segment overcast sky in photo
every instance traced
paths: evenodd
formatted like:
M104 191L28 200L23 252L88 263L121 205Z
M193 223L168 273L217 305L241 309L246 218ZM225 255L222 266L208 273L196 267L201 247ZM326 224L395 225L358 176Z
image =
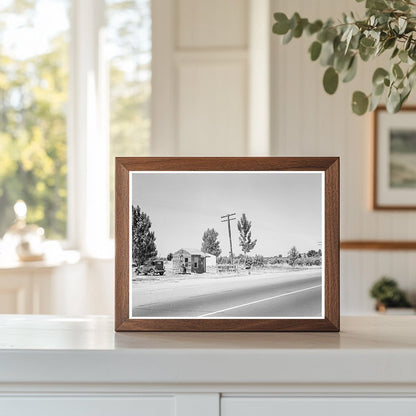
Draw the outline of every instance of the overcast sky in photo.
M164 257L182 248L195 248L200 250L204 231L209 228L213 228L218 232L222 255L228 255L230 250L227 223L221 221L221 215L236 213L236 220L231 222L231 230L234 256L242 253L239 243L239 233L237 227L237 221L244 212L252 225L252 238L257 239L257 243L250 255L259 254L266 256L285 255L292 246L296 246L300 252L321 248L322 236L322 172L316 172L220 172L171 172L167 173L153 172L133 172L131 184L131 201L134 206L138 205L150 218L155 236L159 256Z

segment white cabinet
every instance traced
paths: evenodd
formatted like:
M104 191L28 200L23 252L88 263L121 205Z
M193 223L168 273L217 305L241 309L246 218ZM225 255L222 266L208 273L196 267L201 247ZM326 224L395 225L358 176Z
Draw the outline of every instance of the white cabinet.
M48 415L71 416L150 416L175 416L174 396L168 397L161 396L157 397L118 397L120 398L95 396L84 397L70 396L66 397L46 396L41 397L30 397L0 398L0 414L10 416L44 416Z
M0 416L43 416L56 414L60 416L236 416L351 416L416 416L416 316L396 316L346 317L341 319L341 333L115 333L113 320L105 317L80 317L76 318L40 315L0 316Z
M0 314L34 314L83 315L95 314L99 315L110 314L114 309L113 275L114 265L114 259L79 259L79 253L72 251L64 251L61 257L52 261L48 260L36 262L5 262L0 256Z
M82 284L82 279L86 274L83 270L85 264L79 262L79 253L69 251L62 253L55 261L48 260L33 262L8 261L0 256L0 314L39 314L70 313L75 310L67 307L69 300L68 292L77 284L80 293L86 284ZM82 296L74 296L75 300Z
M221 416L267 416L288 415L295 416L299 415L318 416L349 416L354 415L361 416L390 416L395 414L402 416L414 416L416 413L416 398L391 398L387 399L383 398L285 398L263 397L242 397L236 398L224 397L221 402Z

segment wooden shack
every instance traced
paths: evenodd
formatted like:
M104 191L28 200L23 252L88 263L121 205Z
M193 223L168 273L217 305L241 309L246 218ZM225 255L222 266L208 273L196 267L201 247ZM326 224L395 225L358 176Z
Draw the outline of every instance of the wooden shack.
M174 253L173 254L173 269L175 273L197 273L201 274L206 272L206 258L211 256L196 249L186 248L182 248Z

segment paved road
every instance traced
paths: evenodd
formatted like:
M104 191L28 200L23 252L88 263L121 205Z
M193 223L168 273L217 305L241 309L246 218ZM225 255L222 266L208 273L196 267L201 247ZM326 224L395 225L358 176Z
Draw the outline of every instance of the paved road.
M259 279L256 285L242 283L224 287L218 286L217 290L212 290L208 293L200 293L196 290L191 294L184 292L183 298L177 297L173 300L169 300L169 296L162 297L155 302L139 305L133 305L133 317L212 317L304 317L321 316L321 275L320 271L311 276L295 276L290 280L283 281L279 279Z

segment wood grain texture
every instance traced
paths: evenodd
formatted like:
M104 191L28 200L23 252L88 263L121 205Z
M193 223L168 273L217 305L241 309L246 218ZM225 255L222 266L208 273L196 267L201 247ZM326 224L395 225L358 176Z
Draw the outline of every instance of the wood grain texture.
M115 327L119 328L125 321L129 319L129 211L129 171L117 157L115 166L116 172L115 203Z
M339 176L339 159L337 159L326 169L325 176L325 275L325 316L333 326L339 330L340 324L340 284L339 280L340 260L340 237L339 233L340 227L340 204L339 185L340 181ZM337 278L332 277L337 276Z
M373 189L372 198L372 204L373 210L382 210L405 211L411 211L416 210L416 205L411 206L393 205L383 205L378 202L378 193L377 178L379 174L378 157L378 135L379 131L378 122L379 113L382 111L387 111L385 106L379 106L373 113L372 123L373 127L373 143L372 158L373 166L372 185ZM416 112L416 106L406 106L399 111L403 112Z
M350 240L352 241L342 241L340 244L340 248L343 250L387 250L391 251L410 250L416 250L416 241L379 241L375 240L371 241L370 240L356 241Z
M154 157L148 158L124 157L116 159L116 219L115 228L116 250L115 275L115 331L239 331L244 332L261 331L265 332L284 331L339 331L339 164L339 157L297 157L215 158L168 158ZM129 319L129 175L130 171L325 171L325 319L320 319Z

